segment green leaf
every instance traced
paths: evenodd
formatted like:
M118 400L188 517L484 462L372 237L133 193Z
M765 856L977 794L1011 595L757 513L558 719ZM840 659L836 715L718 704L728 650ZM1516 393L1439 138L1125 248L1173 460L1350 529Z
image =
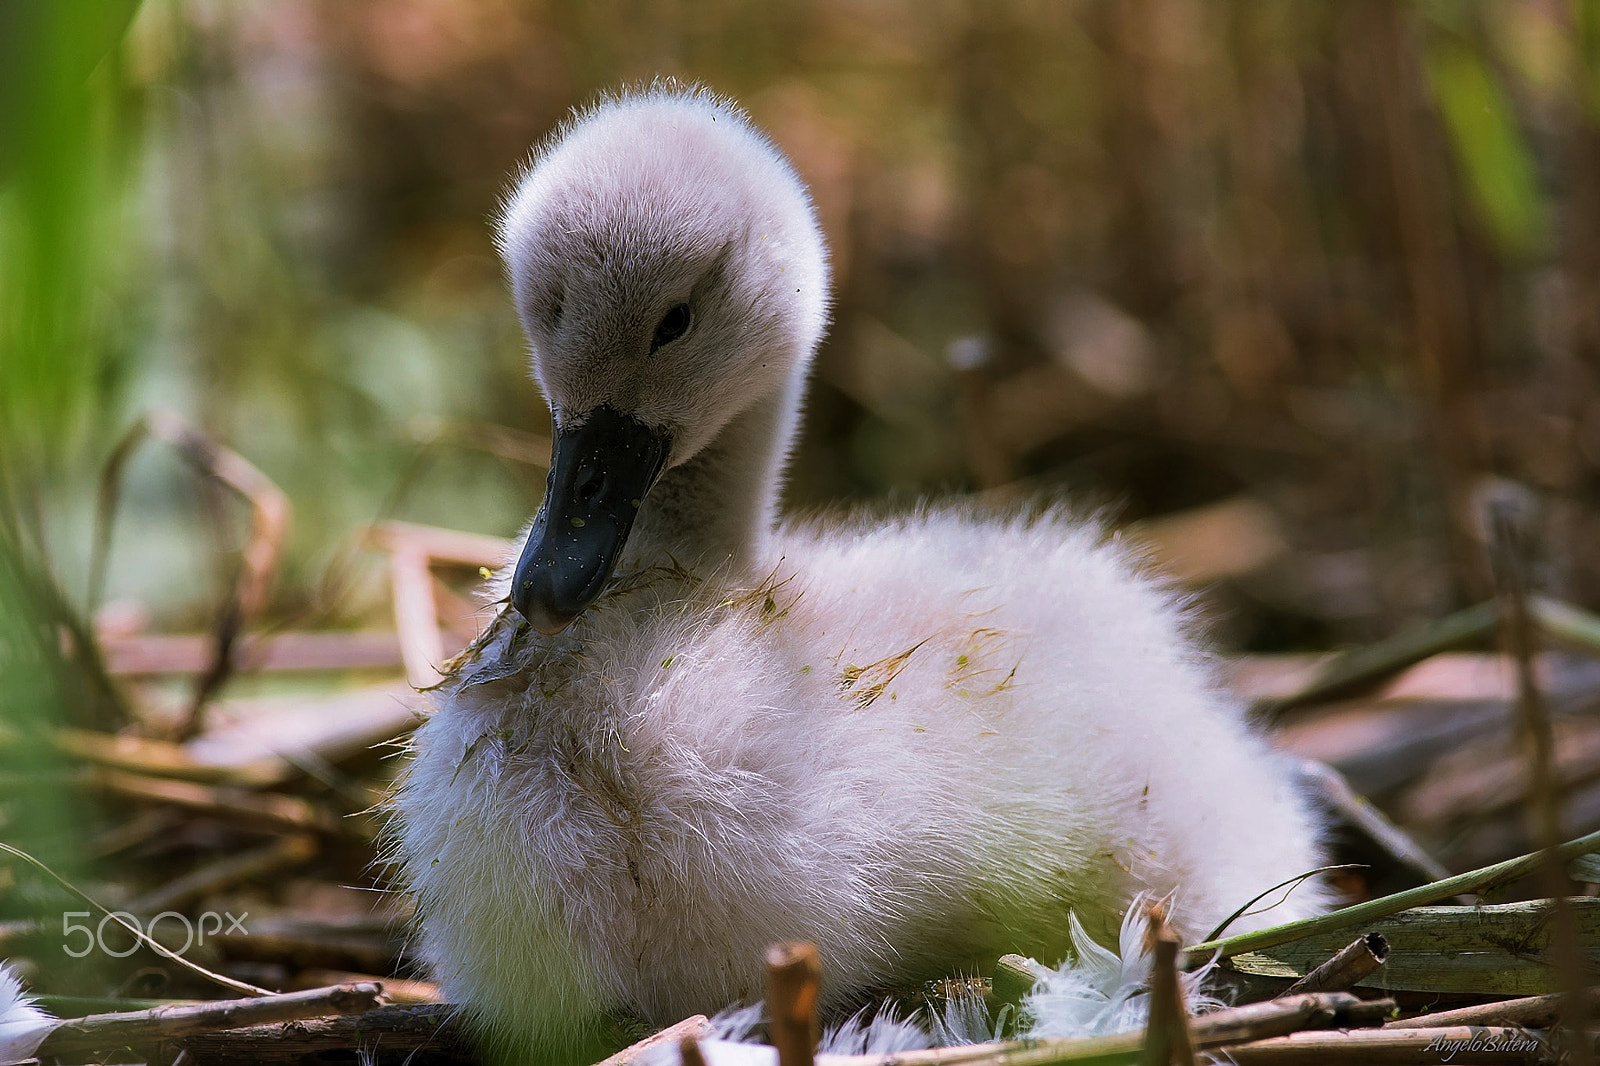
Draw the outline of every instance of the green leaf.
M1441 39L1429 46L1427 64L1431 87L1443 117L1458 168L1470 192L1474 211L1492 239L1507 253L1520 256L1533 252L1548 240L1549 224L1543 193L1530 152L1502 83L1483 58L1455 39Z

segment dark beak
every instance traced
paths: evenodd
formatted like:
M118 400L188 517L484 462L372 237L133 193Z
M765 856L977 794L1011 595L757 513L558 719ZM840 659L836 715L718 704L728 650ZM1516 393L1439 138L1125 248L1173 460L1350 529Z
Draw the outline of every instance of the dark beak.
M514 572L511 604L537 631L550 634L561 631L598 597L616 564L643 499L663 468L670 442L665 434L606 405L592 410L580 423L557 431L545 498Z

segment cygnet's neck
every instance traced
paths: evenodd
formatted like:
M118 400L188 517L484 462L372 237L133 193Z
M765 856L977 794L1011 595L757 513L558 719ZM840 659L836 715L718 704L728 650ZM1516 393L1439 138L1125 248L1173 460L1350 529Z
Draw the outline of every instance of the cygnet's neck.
M748 574L762 561L776 516L782 474L796 426L804 378L803 367L779 390L760 399L734 417L710 443L689 460L665 472L646 497L629 541L628 554L637 565L671 561L701 574L726 566L731 574Z

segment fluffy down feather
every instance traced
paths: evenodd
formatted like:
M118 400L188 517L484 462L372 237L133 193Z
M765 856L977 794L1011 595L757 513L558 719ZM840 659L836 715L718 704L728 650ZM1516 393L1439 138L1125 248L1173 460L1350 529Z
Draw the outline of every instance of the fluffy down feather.
M0 963L0 1063L31 1059L46 1035L54 1028L58 1020L36 1007L24 990L20 979L5 963Z
M1141 1031L1147 1022L1150 955L1143 949L1149 923L1140 899L1131 907L1123 923L1117 952L1101 946L1075 925L1072 956L1054 970L1036 964L1040 978L1023 1002L1020 1015L991 1020L982 997L976 990L957 990L937 1013L920 1012L906 1018L885 1007L874 1014L863 1011L825 1029L818 1051L823 1066L828 1056L875 1055L1012 1038L1082 1037ZM756 1034L765 1019L763 1003L725 1012L712 1020L712 1034L701 1043L704 1056L716 1066L776 1066L775 1049L759 1042ZM1223 1005L1202 989L1211 967L1179 976L1188 1010L1203 1013ZM665 1045L651 1049L640 1066L679 1066L682 1057L677 1047Z

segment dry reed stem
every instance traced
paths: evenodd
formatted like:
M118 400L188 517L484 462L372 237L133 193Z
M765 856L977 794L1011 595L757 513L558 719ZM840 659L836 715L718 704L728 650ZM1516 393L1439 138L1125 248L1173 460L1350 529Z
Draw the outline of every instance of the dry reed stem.
M1566 897L1570 886L1555 851L1562 837L1558 796L1554 782L1554 738L1532 666L1536 636L1529 608L1524 563L1525 533L1512 506L1502 503L1490 505L1488 516L1492 535L1493 570L1497 586L1502 641L1517 666L1517 732L1526 761L1529 832L1541 858L1537 872L1542 891L1554 901L1551 947L1553 962L1567 996L1562 1014L1563 1027L1574 1036L1569 1051L1573 1066L1590 1066L1594 1060L1582 990L1584 985L1584 968L1574 916Z
M209 663L197 679L185 719L178 730L178 740L188 740L202 731L205 706L233 673L237 641L248 624L265 607L289 525L291 508L287 495L257 467L171 411L158 408L141 419L120 440L102 472L97 500L95 545L91 556L88 601L91 610L101 596L121 475L129 457L145 439L159 440L173 448L188 464L206 478L205 486L224 485L251 505L250 535L241 553L240 572L218 609ZM220 511L213 516L220 523Z
M443 679L442 666L445 660L443 636L440 630L428 555L419 547L411 545L396 545L389 556L393 611L408 682L418 690L432 687Z
M432 567L436 564L487 567L500 566L510 548L509 540L434 527L391 521L373 527L368 533L367 544L389 552L393 611L408 682L419 691L439 685L451 668L446 658Z
M1530 853L1428 884L1316 916L1222 939L1200 943L1185 949L1185 965L1192 968L1203 964L1215 956L1226 957L1289 943L1309 935L1343 929L1468 892L1481 892L1519 879L1535 871L1545 859L1541 853ZM1600 831L1565 842L1554 850L1555 859L1562 861L1600 849Z
M192 1005L160 1007L145 1011L95 1015L63 1021L43 1040L38 1052L41 1058L174 1040L188 1035L310 1018L360 1014L382 1005L382 984L365 982L307 991Z
M318 840L310 834L292 834L254 849L222 857L175 879L130 903L127 909L135 913L152 915L183 907L221 889L260 878L288 867L300 866L318 853Z
M1301 777L1317 789L1317 797L1328 805L1334 814L1359 831L1399 864L1429 882L1441 880L1450 876L1449 870L1430 855L1376 806L1352 789L1343 774L1322 762L1307 759L1300 762Z
M254 671L318 671L364 669L390 669L403 665L397 635L389 630L363 630L347 631L313 630L264 634L252 639L241 655L242 662ZM109 675L138 677L200 673L209 661L209 638L198 634L139 634L101 637L100 644Z
M698 1041L694 1036L686 1035L679 1041L680 1058L682 1066L707 1066L707 1062L701 1049Z
M503 564L514 542L505 538L395 520L389 520L373 526L367 533L366 542L369 546L392 552L402 545L421 549L434 564L450 565L464 568L497 567Z
M310 968L302 970L293 977L289 990L303 990L363 982L376 982L383 986L385 999L392 1005L404 1006L445 1003L445 998L439 985L430 981L408 979L324 968Z
M467 1045L459 1023L460 1007L448 1003L411 1006L389 1006L355 1015L328 1017L195 1034L183 1040L186 1049L201 1063L295 1064L299 1066L308 1060L350 1061L350 1050L376 1047L386 1054L424 1048L440 1050L442 1061L456 1063L477 1061L454 1051ZM419 1055L412 1061L438 1061Z
M1311 971L1288 988L1285 995L1312 992L1345 991L1371 974L1386 961L1390 947L1381 933L1369 933L1352 942L1328 960Z
M1270 721L1294 708L1343 696L1373 684L1424 659L1483 640L1493 632L1496 616L1493 602L1484 602L1369 645L1354 648L1333 657L1298 691L1286 697L1257 701L1256 715Z
M1428 1028L1479 1025L1541 1029L1550 1027L1560 1018L1565 992L1474 1005L1386 1023L1384 1028ZM1600 1008L1600 986L1586 988L1583 993L1591 1013Z
M820 1036L817 1015L817 1003L820 990L821 966L816 945L805 942L787 942L774 945L767 950L767 1006L769 1017L769 1038L777 1050L779 1066L813 1066L815 1051Z
M1150 980L1149 1009L1142 1060L1144 1066L1169 1066L1172 1062L1184 1066L1195 1066L1195 1049L1179 982L1176 960L1180 947L1179 939L1166 924L1162 905L1148 907L1152 965Z
M134 798L166 803L200 812L298 830L335 831L339 826L325 811L303 798L273 793L260 793L222 786L209 786L191 782L149 777L113 770L97 769L87 777L91 783L110 792Z
M658 1032L601 1061L597 1066L630 1066L647 1052L662 1044L678 1043L681 1048L690 1041L695 1041L695 1051L699 1053L698 1040L709 1034L710 1025L706 1015L693 1015ZM686 1055L684 1061L689 1062Z
M0 853L12 856L40 871L73 896L116 923L136 940L167 960L199 976L231 990L255 997L266 997L274 994L267 990L207 969L166 948L134 924L102 905L57 873L45 863L19 848L0 841Z
M1441 1063L1509 1066L1550 1066L1558 1061L1558 1053L1543 1032L1513 1028L1472 1026L1416 1029L1378 1029L1337 1033L1305 1032L1229 1047L1226 1054L1239 1066L1348 1066L1354 1062L1367 1066L1437 1066Z

